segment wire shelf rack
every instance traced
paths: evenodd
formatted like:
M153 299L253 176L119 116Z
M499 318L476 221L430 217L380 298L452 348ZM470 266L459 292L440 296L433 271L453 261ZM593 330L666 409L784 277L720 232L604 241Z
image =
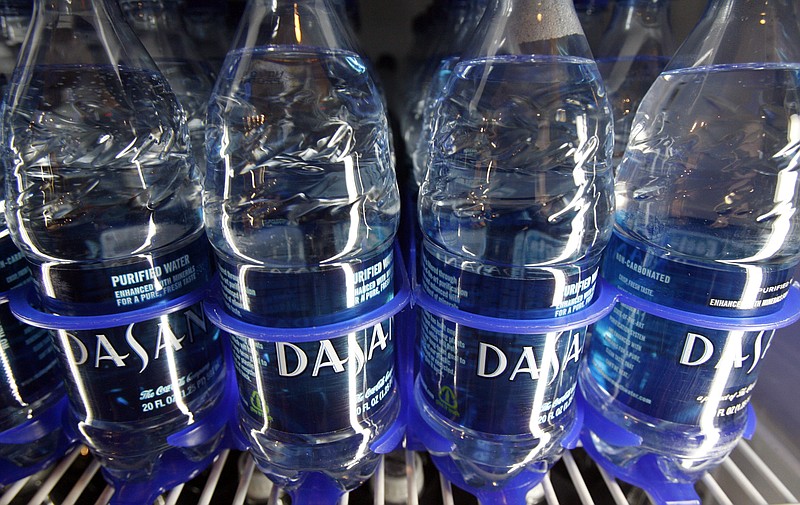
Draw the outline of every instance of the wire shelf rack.
M797 487L800 477L781 478L760 454L778 448L779 440L762 430L758 444L742 441L732 455L712 474L707 474L697 485L698 492L709 505L751 505L798 504ZM371 481L343 498L340 505L467 505L478 503L473 497L456 488L439 476L424 454L407 451L398 451L385 457ZM253 461L248 455L234 451L223 451L211 467L196 478L171 490L157 500L156 505L288 505L289 501L285 494L256 470ZM85 448L79 447L52 468L0 489L0 505L106 505L113 494L113 489L107 486L100 475L98 463L91 458ZM596 505L648 505L650 501L644 492L629 485L616 481L591 461L581 448L565 453L562 459L548 474L540 485L528 494L528 505ZM767 447L757 452L754 446Z

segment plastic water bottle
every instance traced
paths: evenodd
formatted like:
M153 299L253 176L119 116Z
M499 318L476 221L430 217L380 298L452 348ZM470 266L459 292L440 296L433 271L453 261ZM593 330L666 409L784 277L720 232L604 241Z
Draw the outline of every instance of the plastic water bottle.
M416 166L415 151L418 147L424 125L426 110L426 100L432 86L441 87L443 82L433 83L440 80L439 71L442 62L460 53L468 41L467 37L474 29L478 22L487 2L476 0L451 0L438 7L443 10L441 19L434 18L428 21L435 26L430 33L419 39L425 50L425 56L419 64L410 69L411 78L407 84L406 95L401 115L402 137L413 163L413 177L418 187L424 177L424 170Z
M208 234L215 251L227 310L248 323L284 326L297 326L342 321L382 305L393 295L389 285L372 294L364 289L391 260L393 239L398 225L399 197L388 145L388 130L384 106L361 57L352 51L347 30L333 15L327 1L309 0L298 5L300 21L331 23L310 27L300 40L295 40L293 3L253 1L247 8L236 49L229 54L210 103L208 141L209 172L205 184L205 209ZM261 28L263 38L254 42L245 38L257 36Z
M634 115L647 91L666 66L674 51L668 0L625 0L616 2L609 26L599 43L595 56L613 108L615 136L614 147L614 165L619 164L626 148Z
M205 324L199 306L210 272L209 248L203 230L200 184L191 154L185 115L169 85L126 22L115 0L36 0L31 29L12 80L2 122L9 230L30 265L40 305L39 315L30 317L52 330L69 396L74 428L105 467L106 476L120 483L163 478L171 444L167 439L184 430L199 426L206 413L219 405L224 381L219 333ZM218 439L211 435L201 447L189 444L184 458L196 462L212 454Z
M8 308L7 295L10 290L30 282L30 274L24 257L15 246L6 227L4 215L0 212L0 308L0 360L3 372L0 376L0 487L33 473L59 456L58 448L62 444L62 431L51 420L61 414L60 404L65 395L58 371L56 357L47 331L23 324L14 317ZM5 0L0 3L0 29L3 33L0 48L0 83L4 96L16 63L18 52L30 22L32 2L24 0ZM0 196L5 193L0 186Z
M177 0L118 0L127 19L164 76L165 76L184 109L196 165L201 172L205 172L205 122L207 111L207 106L214 80L214 72L209 65L200 55L193 40L189 36L179 11Z
M379 457L369 446L395 421L399 407L394 375L394 326L391 318L331 335L318 337L320 325L345 325L386 305L394 297L392 244L398 226L399 200L384 104L362 57L355 50L350 32L328 0L251 0L247 5L234 47L227 57L210 102L207 139L209 168L206 178L204 204L208 234L215 251L225 311L242 323L231 332L240 393L240 425L260 469L301 501L305 490L320 486L342 493L359 485L375 470ZM287 328L280 336L264 340L261 335L277 333L268 329Z
M3 119L3 129L10 152L6 155L7 177L7 219L15 241L31 263L35 283L46 308L54 313L84 316L142 308L205 286L209 268L203 226L199 177L191 156L185 115L168 84L123 18L115 1L36 2L33 21L34 35L24 45ZM192 269L194 274L168 284L161 279Z
M603 275L625 293L621 303L610 317L596 325L588 351L587 367L581 372L581 387L590 409L609 421L592 428L587 418L587 445L626 479L652 483L691 483L723 459L748 430L747 404L773 330L792 321L798 314L797 290L790 287L800 248L795 210L800 192L796 175L799 148L795 129L800 98L798 28L792 2L752 2L737 0L715 0L645 97L634 120L632 134L618 173L615 228L603 267Z
M769 323L745 318L731 318L728 324L720 325L718 321L707 321L695 314L676 311L668 314L629 296L615 307L613 312L594 326L587 352L586 366L581 369L580 382L582 394L592 408L587 415L586 425L589 442L583 445L616 476L642 487L662 500L675 499L674 493L694 493L690 486L681 489L680 483L692 484L726 458L743 436L749 437L754 426L749 407L752 392L778 322ZM590 419L593 411L605 419L598 423ZM795 298L792 309L796 315L798 304Z
M424 180L429 154L430 133L437 101L455 66L459 59L460 53L468 43L484 12L488 1L484 0L472 0L468 5L465 15L459 19L454 35L445 37L441 40L447 41L447 46L441 53L441 59L435 67L431 69L432 73L428 78L424 87L418 91L422 99L416 106L421 108L417 118L416 133L416 140L412 129L407 129L405 140L411 151L411 159L413 166L413 179L418 187Z
M58 425L63 409L61 403L65 395L57 365L56 357L47 331L23 324L15 318L9 309L7 299L0 302L0 358L3 364L3 375L0 381L0 486L8 484L34 473L61 456L60 447L65 447L62 431Z
M579 313L592 303L601 255L609 236L613 206L611 155L613 136L610 106L571 1L557 1L544 4L503 0L488 6L473 44L456 65L438 103L432 135L430 164L419 194L419 220L423 235L421 292L426 296L461 313L462 324L451 315L421 311L420 372L417 381L417 403L427 425L453 444L451 458L467 485L476 488L497 488L526 469L541 474L561 455L561 442L575 424L576 414L572 401L586 326L555 325L525 332L523 326ZM497 326L470 324L468 314L492 318Z
M800 191L794 177L799 146L794 139L794 125L799 112L794 100L798 95L797 71L800 66L800 47L796 44L797 20L789 2L770 2L768 7L738 0L715 1L646 95L635 118L627 151L620 165L616 186L617 202L614 243L604 275L623 290L648 301L689 311L733 317L761 315L777 311L788 292L793 272L800 259L800 235L794 232L800 219L795 212Z
M477 37L483 41L466 53L455 67L438 104L432 136L432 154L426 178L419 192L419 219L425 238L424 247L429 276L442 275L438 282L426 284L430 295L464 311L514 319L560 316L571 300L591 289L591 282L583 282L596 276L599 261L610 232L613 197L609 155L613 143L611 113L597 69L569 2L558 2L541 11L522 3L503 0L488 9ZM486 36L504 33L504 44ZM528 23L540 14L545 20L530 27ZM518 13L507 20L509 8Z

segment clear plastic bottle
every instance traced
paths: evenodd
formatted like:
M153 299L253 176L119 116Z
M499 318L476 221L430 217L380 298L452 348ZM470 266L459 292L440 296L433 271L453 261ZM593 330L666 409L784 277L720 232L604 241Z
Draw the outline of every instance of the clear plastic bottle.
M30 282L30 274L24 258L13 242L7 229L3 212L0 212L0 295L0 357L3 372L0 376L0 485L8 483L6 477L20 477L23 468L30 468L55 456L60 434L58 430L37 439L20 442L19 436L7 438L2 434L39 418L43 415L57 415L49 411L63 399L65 393L57 367L56 357L47 331L26 325L16 320L9 310L5 297L8 291ZM4 97L16 63L18 52L28 28L32 11L32 0L5 0L0 2L0 29L2 33L2 43L0 47L0 84ZM0 170L0 182L5 175ZM4 194L4 188L0 187L0 195ZM18 473L10 469L20 469Z
M0 382L0 485L6 485L36 470L59 456L58 449L63 436L61 429L57 428L42 432L32 438L23 438L20 432L26 425L52 423L42 416L57 416L64 412L58 406L65 394L57 364L56 356L46 330L23 324L15 318L9 309L7 301L0 302L0 361L3 365L3 373Z
M604 276L626 294L612 315L595 326L580 384L589 406L609 421L609 425L592 432L592 444L602 456L624 471L650 463L670 481L692 483L731 451L747 427L747 404L773 330L798 309L786 302L800 250L796 209L800 192L797 175L800 148L795 129L800 110L800 32L791 1L715 0L645 97L634 120L632 134L617 177L615 228L603 269ZM625 443L606 437L613 425L630 434Z
M413 154L419 143L424 122L426 104L425 102L442 61L461 51L466 41L464 35L475 28L481 13L476 0L446 0L443 5L431 9L431 15L427 22L432 24L432 31L419 39L425 50L420 52L426 55L417 64L409 69L410 78L405 91L405 97L400 116L403 140L413 163ZM425 172L420 173L415 164L413 176L418 186L421 182Z
M610 106L571 1L535 2L500 0L489 5L472 44L457 63L438 103L432 135L430 165L419 195L419 222L424 236L421 285L423 292L438 302L464 312L505 319L553 318L579 311L592 301L600 256L609 237L613 204L611 158L613 135ZM469 486L498 486L526 468L541 473L561 454L560 442L576 421L571 404L584 330L544 332L536 336L482 330L456 324L424 311L420 323L421 372L417 381L417 401L426 423L456 446L451 456Z
M210 103L208 132L209 166L205 187L205 212L208 234L223 278L239 279L238 287L223 283L226 307L236 316L250 323L283 326L298 326L345 320L382 304L393 294L389 286L374 297L361 297L361 286L392 253L392 243L398 226L399 198L389 146L385 107L361 57L350 49L353 45L345 27L333 14L328 1L310 0L295 4L252 0L247 8L236 47L228 56Z
M309 328L351 320L385 305L393 296L393 242L399 220L399 199L384 103L361 56L355 51L352 36L330 0L249 0L232 51L228 54L210 102L207 139L209 167L205 184L204 203L208 235L215 250L225 308L232 316L246 323L268 327ZM389 318L366 330L319 341L264 342L242 336L232 338L241 396L240 423L260 469L278 484L294 493L321 475L343 491L361 484L374 470L379 459L368 447L396 418L399 407L393 367L393 324ZM297 398L309 398L309 405L297 405ZM373 403L361 409L364 397Z
M45 317L80 323L82 331L58 330L54 334L76 429L110 475L122 481L159 477L162 454L171 447L166 438L193 425L220 402L224 378L219 333L204 323L200 306L175 306L174 299L201 298L210 270L209 248L203 230L200 184L191 153L184 113L167 82L127 23L115 0L36 0L30 33L26 39L10 87L2 122L9 230L29 263ZM200 459L214 449L213 441L186 457ZM95 320L115 320L109 328L93 326ZM151 319L136 320L141 311L152 311ZM118 326L120 320L131 320L129 324Z
M740 329L710 328L703 323L664 318L623 303L617 305L611 315L594 325L587 352L587 359L580 372L581 391L588 404L610 422L639 438L639 444L620 445L609 430L587 425L592 445L603 458L636 479L648 475L634 466L653 464L665 477L664 482L693 483L724 460L736 446L748 427L748 407L759 372L774 333L774 328L760 329L742 324ZM650 485L657 485L652 475Z
M628 147L620 166L616 186L617 206L613 247L604 276L624 290L643 299L684 310L733 317L761 315L777 311L787 294L793 272L800 259L800 219L796 211L800 190L796 175L800 146L795 139L795 121L800 111L798 26L791 1L713 1L701 20L645 97L634 120Z
M205 124L208 100L213 86L215 75L209 65L200 55L184 25L177 0L118 0L127 19L162 73L167 79L185 111L194 156L197 168L203 173L205 169Z
M436 67L429 69L432 73L428 77L424 88L418 90L423 100L418 105L421 109L416 127L416 139L407 129L405 141L409 150L413 167L413 179L418 187L424 180L430 151L429 146L431 129L437 100L458 61L461 52L468 43L484 12L488 1L484 0L473 0L468 3L466 14L460 18L453 36L442 37L446 42L444 50L439 52L441 59Z
M453 72L435 112L430 165L419 195L419 222L425 236L425 259L435 270L452 271L457 278L443 285L446 297L431 291L430 295L466 311L516 319L555 316L566 302L589 288L589 282L573 293L564 288L596 275L598 265L609 236L613 206L612 175L609 160L613 142L611 113L602 83L570 3L557 2L540 11L524 2L501 0L488 11L475 38L485 43L467 50ZM529 25L540 13L546 22ZM515 16L507 17L507 9L515 8Z
M124 19L116 2L41 0L35 4L32 35L23 47L3 119L3 130L9 152L6 156L7 219L13 238L32 264L33 276L45 307L54 313L84 316L146 307L204 286L209 274L208 250L203 232L200 179L191 154L185 114L170 87ZM159 283L179 261L194 266L197 274L179 283ZM139 291L136 298L122 297L121 288L131 289L143 284L154 287Z
M621 0L616 3L609 26L599 43L595 56L613 108L615 136L614 147L614 165L619 164L626 148L634 116L644 95L666 66L674 51L673 39L670 21L670 0Z

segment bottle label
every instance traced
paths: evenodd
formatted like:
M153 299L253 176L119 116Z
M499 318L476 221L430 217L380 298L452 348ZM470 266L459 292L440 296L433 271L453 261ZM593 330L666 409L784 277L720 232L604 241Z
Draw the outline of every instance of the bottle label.
M570 413L576 391L577 375L586 333L586 328L535 335L515 335L477 330L448 321L421 310L420 375L421 392L429 404L446 419L472 430L500 435L537 434L549 432L562 423L565 414Z
M319 268L298 268L290 271L285 268L271 270L267 268L230 263L217 255L217 262L224 303L228 311L245 322L266 326L305 326L325 324L345 320L381 307L393 296L393 251L390 247L362 263L332 265Z
M655 418L688 425L718 426L744 412L757 379L758 370L770 344L774 331L731 331L715 330L674 322L642 312L619 303L610 315L595 324L587 353L588 365L594 379L603 389L615 395L616 400L631 408Z
M145 255L135 255L121 265L92 268L70 264L43 264L34 270L37 289L47 308L55 313L75 315L108 314L144 308L160 301L173 299L204 287L209 280L211 267L209 245L204 233L186 246L161 256Z
M560 317L573 313L585 308L593 301L598 273L598 266L585 269L577 269L576 273L570 273L557 269L539 270L535 279L512 278L510 272L505 272L499 267L437 254L426 240L422 256L422 287L429 296L443 304L469 312L512 319Z
M56 330L56 342L65 377L65 381L73 409L85 417L85 421L128 422L141 421L152 417L185 415L192 418L195 399L202 398L215 383L219 383L223 372L222 348L218 330L205 319L202 305L198 303L188 308L148 320L114 328L73 331Z
M0 306L0 366L0 412L5 408L23 408L61 387L61 377L56 368L57 362L48 331L24 324L14 317L7 304L3 302ZM0 431L2 431L3 419L0 419Z
M364 424L397 395L394 374L395 349L393 319L389 318L371 327L338 338L299 343L285 342L263 342L231 334L232 349L238 381L242 411L259 425L284 432L303 434L325 433L355 428L355 423Z
M756 266L740 267L730 266L727 270L707 268L662 258L628 242L614 233L607 249L603 269L603 276L622 290L643 299L678 309L721 316L744 317L758 316L776 312L789 293L794 266L775 270L767 270Z
M7 228L3 227L0 231L0 293L7 292L15 288L30 282L31 279L29 266L23 254L16 246L11 238Z

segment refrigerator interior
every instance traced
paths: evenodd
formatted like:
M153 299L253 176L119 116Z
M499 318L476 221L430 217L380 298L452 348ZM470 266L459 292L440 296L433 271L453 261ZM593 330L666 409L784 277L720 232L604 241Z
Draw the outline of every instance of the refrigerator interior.
M743 441L728 461L696 485L705 505L800 503L800 391L800 323L778 331L762 369L753 399L760 424L752 441ZM412 44L411 33L412 20L429 4L424 0L360 0L359 36L364 52L375 62L391 105L395 106L409 70L403 58ZM477 500L442 481L424 454L399 451L386 458L373 479L344 499L343 503L358 505L403 503L429 505L472 505ZM247 455L233 451L224 451L214 465L195 479L164 495L157 504L175 504L289 504L287 498L254 469L252 461ZM99 465L92 461L84 448L77 448L56 466L0 490L0 505L42 504L53 505L107 503L113 490L107 487L99 472ZM645 504L650 502L642 491L610 478L579 449L567 453L530 496L529 503L566 504ZM673 0L673 15L676 40L682 40L702 12L705 3L692 0ZM241 1L231 1L233 15L242 8Z

